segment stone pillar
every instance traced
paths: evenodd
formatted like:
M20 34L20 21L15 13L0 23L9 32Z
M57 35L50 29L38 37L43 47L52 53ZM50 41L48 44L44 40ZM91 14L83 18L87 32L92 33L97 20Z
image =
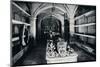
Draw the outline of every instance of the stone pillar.
M35 40L36 38L36 20L37 18L32 17L31 20L31 31L30 29L31 34L34 38Z
M74 22L74 17L70 17L69 21L70 25L70 33L72 36L75 32L74 28L74 24L75 20Z
M62 37L64 37L64 24L65 23L61 24L61 26L62 32L61 30L62 34Z

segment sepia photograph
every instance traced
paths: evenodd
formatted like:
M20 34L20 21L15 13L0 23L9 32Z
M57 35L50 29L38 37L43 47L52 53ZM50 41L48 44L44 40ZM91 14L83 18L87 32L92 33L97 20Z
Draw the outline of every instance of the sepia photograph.
M63 3L45 2L28 1L12 0L10 4L11 4L11 46L11 66L23 66L38 65L57 64L62 64L84 62L95 62L96 60L96 6L94 5L90 5Z

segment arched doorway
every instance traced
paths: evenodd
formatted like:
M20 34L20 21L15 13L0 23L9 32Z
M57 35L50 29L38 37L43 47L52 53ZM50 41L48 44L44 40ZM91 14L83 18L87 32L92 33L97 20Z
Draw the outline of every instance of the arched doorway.
M42 19L41 22L38 22L39 19L37 19L37 25L36 23L37 32L36 36L37 40L37 42L41 42L42 45L42 43L45 44L46 43L49 38L50 40L50 32L54 33L53 34L53 39L57 39L55 38L63 36L62 35L61 22L60 20L53 16L49 16L47 17Z

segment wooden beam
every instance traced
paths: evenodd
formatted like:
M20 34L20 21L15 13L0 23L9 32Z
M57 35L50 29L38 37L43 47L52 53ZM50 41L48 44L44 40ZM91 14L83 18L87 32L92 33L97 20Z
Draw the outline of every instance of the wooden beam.
M84 16L87 16L95 12L94 11L93 9L92 11L90 11L79 16L74 19L76 20Z
M12 38L12 41L16 41L19 40L19 37L16 37ZM26 37L24 34L23 38Z
M32 16L28 13L18 5L17 4L13 2L12 4L15 6L24 13L28 16Z
M93 54L91 55L95 55L95 53L93 51L94 49L88 46L78 42L75 42L76 45L80 48L86 51L87 52Z
M13 60L14 64L15 63L22 57L26 50L27 50L28 46L27 46L24 48L15 55L12 60Z
M75 35L86 37L93 38L97 38L95 36L89 35L82 34L76 33L72 33Z
M89 26L96 25L96 23L88 23L88 24L76 25L73 27L82 27Z
M23 56L24 52L23 53L24 49L23 49L17 53L13 58L13 62L15 63Z
M19 37L14 37L16 38L12 38L12 41L16 41L19 40Z
M20 21L14 20L12 18L12 23L15 24L23 24L27 26L30 26L30 24Z

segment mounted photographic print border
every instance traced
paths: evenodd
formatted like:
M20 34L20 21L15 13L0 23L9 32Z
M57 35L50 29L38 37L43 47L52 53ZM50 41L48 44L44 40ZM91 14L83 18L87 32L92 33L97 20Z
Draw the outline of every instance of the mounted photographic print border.
M92 5L82 5L74 4L60 3L42 2L26 1L22 1L12 0L11 3L11 65L14 66L18 66L37 65L51 64L68 63L87 62L96 61L96 6Z

